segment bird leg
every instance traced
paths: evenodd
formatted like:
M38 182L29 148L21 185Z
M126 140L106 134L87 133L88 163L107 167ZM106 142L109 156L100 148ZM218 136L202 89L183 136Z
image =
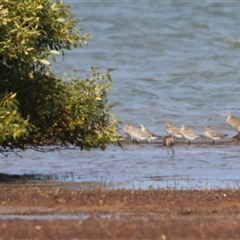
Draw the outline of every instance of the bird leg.
M171 147L170 147L172 151L172 155L174 155L174 149Z
M232 138L239 140L240 140L240 133L239 133Z

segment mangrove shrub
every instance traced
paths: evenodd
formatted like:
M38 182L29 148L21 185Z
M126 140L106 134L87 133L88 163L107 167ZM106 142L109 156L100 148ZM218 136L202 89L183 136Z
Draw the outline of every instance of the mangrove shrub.
M86 44L89 34L85 34L78 25L78 20L70 13L70 7L65 5L62 1L56 2L49 0L0 0L0 7L0 132L0 141L1 151L5 151L18 148L25 149L29 147L37 149L42 146L66 146L70 145L78 146L82 149L88 149L98 147L104 149L107 144L118 143L118 138L115 133L118 122L110 112L111 108L107 102L107 93L111 85L110 70L100 74L92 66L92 76L84 80L76 75L64 74L60 78L54 75L51 68L50 61L55 61L54 54L61 54L65 57L65 51Z

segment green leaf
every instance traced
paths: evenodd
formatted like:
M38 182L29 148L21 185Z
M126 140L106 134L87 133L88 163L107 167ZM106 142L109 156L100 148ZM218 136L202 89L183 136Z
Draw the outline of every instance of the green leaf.
M46 65L50 65L51 64L48 60L44 59L40 59L39 61L44 64Z
M18 93L15 93L10 96L8 97L12 98L15 98L17 94Z
M56 50L51 50L50 53L53 54L60 54L60 52Z
M62 18L55 19L59 22L64 22L66 20L63 18Z

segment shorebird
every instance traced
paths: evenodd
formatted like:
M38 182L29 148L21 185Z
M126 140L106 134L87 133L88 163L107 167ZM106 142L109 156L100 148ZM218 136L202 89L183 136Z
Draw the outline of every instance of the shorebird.
M196 138L200 138L201 136L197 134L183 125L182 125L180 129L180 133L188 140L188 144L190 144L190 140L195 140Z
M141 123L140 128L142 132L147 134L148 138L148 142L151 142L149 141L154 140L158 138L160 136L158 136L154 134L148 130L146 129L144 124L142 124Z
M226 123L234 130L239 133L240 133L240 119L238 118L234 118L232 113L228 112L230 113L223 114L220 116L224 116L228 118L226 118Z
M177 138L182 138L183 136L180 131L180 128L174 126L169 122L168 122L165 127L165 131L170 135L173 135Z
M211 129L207 126L205 126L204 129L204 135L208 138L212 139L214 144L215 144L215 141L219 140L224 137L228 135L224 134L223 134L215 131Z
M131 138L131 139L134 144L135 140L131 135L131 129L135 128L132 126L134 125L129 124L124 125L124 128L123 129L126 135Z
M149 133L147 132L145 132L138 128L132 127L134 126L130 124L126 124L124 127L124 131L126 134L127 135L132 139L133 143L135 142L138 143L139 141L148 140L148 142L150 137L151 137Z
M167 147L167 153L169 156L169 147L172 151L172 155L174 155L174 149L172 147L174 146L175 142L175 137L173 136L168 136L164 137L163 143L164 145L165 146Z

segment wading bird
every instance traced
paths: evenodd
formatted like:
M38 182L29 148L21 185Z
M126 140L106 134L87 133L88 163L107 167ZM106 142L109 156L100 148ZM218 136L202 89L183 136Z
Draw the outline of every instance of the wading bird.
M218 132L211 129L207 126L205 127L204 128L204 135L208 138L212 139L214 144L215 144L216 141L221 139L222 138L227 136L228 135L224 134Z
M148 138L148 142L151 142L149 141L154 140L158 138L159 136L156 135L151 132L145 128L145 125L141 124L140 127L142 132L147 134Z
M165 127L165 131L170 135L173 135L177 138L181 138L183 137L180 131L180 128L176 127L169 122L168 122Z
M182 125L180 129L181 134L188 140L188 144L190 144L190 140L195 140L196 138L200 138L201 136L197 134L193 131L189 129L183 125Z
M164 146L168 147L167 148L167 153L169 156L169 147L172 151L172 155L174 155L174 149L172 147L174 146L175 142L175 136L165 136L163 142Z

